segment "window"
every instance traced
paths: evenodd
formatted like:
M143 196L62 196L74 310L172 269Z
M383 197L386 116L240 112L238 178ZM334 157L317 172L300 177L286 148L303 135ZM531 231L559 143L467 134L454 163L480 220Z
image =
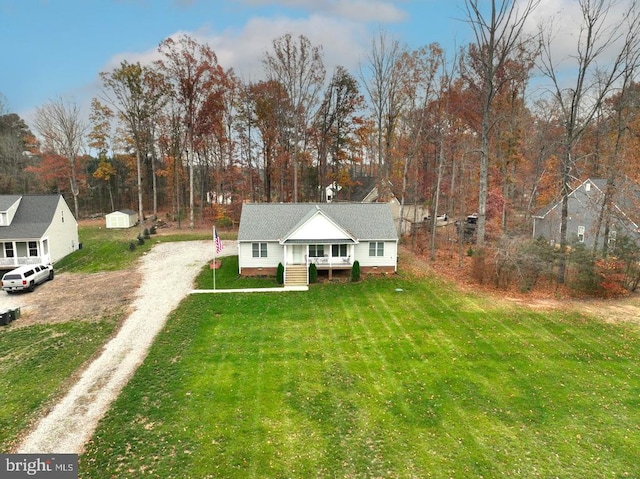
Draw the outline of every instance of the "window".
M584 243L585 226L578 226L578 232L577 234L578 238L578 242L583 243Z
M347 255L347 245L345 244L335 244L337 245L332 245L332 256L335 257L346 257Z
M266 257L267 257L267 243L252 243L252 257L256 258L261 257L261 258Z
M309 256L312 257L323 257L324 255L324 245L309 245Z
M13 258L14 256L14 254L13 243L5 243L5 257L8 258Z
M33 241L29 241L28 244L29 256L32 257L37 257L38 255L38 251L37 242Z
M369 245L369 256L384 256L384 242L370 242Z

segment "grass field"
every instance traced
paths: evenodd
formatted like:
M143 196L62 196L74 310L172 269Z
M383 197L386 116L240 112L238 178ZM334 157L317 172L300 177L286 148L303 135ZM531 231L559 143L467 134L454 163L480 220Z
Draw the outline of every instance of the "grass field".
M22 327L0 327L0 452L8 453L26 428L59 396L70 386L73 374L102 347L117 327L122 317L95 318L92 322L80 321ZM128 243L136 238L143 228L134 228L126 230L114 230L93 226L80 226L79 233L84 246L55 265L57 274L64 271L90 273L100 271L111 271L132 267L135 261L156 242L176 241L192 239L210 239L210 233L198 233L189 231L163 232L152 236L150 240L130 251Z
M77 369L99 349L111 335L118 324L116 318L104 318L100 321L90 322L82 321L32 326L24 328L1 328L0 334L0 450L4 453L9 452L19 436L34 421L43 407L70 385L68 382Z
M145 361L106 416L81 459L80 478L331 478L340 477L439 478L514 477L609 478L640 477L640 378L638 374L639 327L632 324L609 325L575 313L535 313L513 308L504 309L477 297L462 295L437 280L396 276L351 283L313 285L309 292L195 295L185 300L172 316ZM240 286L233 259L225 259L217 278L221 289L229 279ZM201 275L202 288L211 278L208 268Z

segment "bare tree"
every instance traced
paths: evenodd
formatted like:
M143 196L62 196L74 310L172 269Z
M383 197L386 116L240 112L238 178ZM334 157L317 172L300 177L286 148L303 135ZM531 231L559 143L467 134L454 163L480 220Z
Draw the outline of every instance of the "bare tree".
M73 196L75 217L79 218L79 207L78 203L79 189L76 167L76 162L81 151L84 146L85 134L87 130L87 126L81 116L80 108L74 103L59 99L47 103L36 110L34 125L44 141L44 149L68 158L70 166L70 188Z
M186 138L186 147L187 163L189 171L189 225L192 229L195 225L194 212L194 163L198 147L198 121L201 114L215 92L224 82L225 74L218 62L216 54L208 45L199 43L189 36L182 36L177 41L170 38L163 41L158 49L163 56L156 64L164 74L167 81L172 87L172 94L175 102L182 110L182 120Z
M566 251L568 242L567 238L568 200L571 189L572 172L576 162L574 151L577 144L601 107L602 103L623 75L627 67L631 51L637 51L640 37L640 18L634 1L619 21L612 21L608 17L612 12L612 7L618 3L607 0L579 0L581 20L579 33L572 58L575 62L575 82L571 87L566 86L566 78L561 75L560 67L561 63L554 56L553 40L555 31L541 29L542 41L542 54L540 60L540 67L545 76L551 81L550 94L559 108L563 130L562 147L562 155L560 163L561 193L560 258L557 276L558 283L564 283L566 272ZM609 57L608 69L603 68Z
M478 78L479 112L481 119L480 134L481 136L477 232L477 243L479 247L485 246L486 206L488 195L489 157L489 141L494 122L492 112L492 104L502 85L499 75L507 61L530 39L522 37L526 21L538 5L540 0L528 0L520 2L513 0L491 0L489 12L485 15L483 10L485 2L481 0L465 0L467 18L475 37L475 44L473 48L478 63L474 73Z
M371 49L366 67L361 67L360 75L368 95L375 119L376 135L377 160L379 180L379 190L385 200L388 195L383 191L387 188L391 164L391 151L392 141L398 120L407 100L406 94L402 90L403 86L402 63L401 59L405 52L398 41L389 39L385 31L381 30L376 38L372 42Z
M294 112L293 133L292 137L293 147L293 173L294 177L293 194L293 201L298 202L298 172L301 148L304 150L306 142L305 134L312 118L314 117L319 93L324 81L326 72L323 62L321 48L313 45L306 36L300 34L297 44L289 33L274 40L272 45L273 53L266 52L263 63L268 79L279 82L284 88L292 105Z

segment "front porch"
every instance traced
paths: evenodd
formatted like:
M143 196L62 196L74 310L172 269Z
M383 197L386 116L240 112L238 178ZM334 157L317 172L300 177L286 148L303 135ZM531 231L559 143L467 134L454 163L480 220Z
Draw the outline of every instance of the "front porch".
M314 264L319 271L327 271L329 279L332 279L332 272L335 270L351 270L353 263L354 245L345 243L325 243L321 244L315 243L302 243L289 244L285 243L284 246L285 285L288 284L287 278L296 278L295 281L302 281L302 271L304 271L304 284L308 284L308 271L311 264Z
M7 240L0 242L0 270L11 270L23 265L38 264L46 264L50 263L48 239L37 241L9 241Z

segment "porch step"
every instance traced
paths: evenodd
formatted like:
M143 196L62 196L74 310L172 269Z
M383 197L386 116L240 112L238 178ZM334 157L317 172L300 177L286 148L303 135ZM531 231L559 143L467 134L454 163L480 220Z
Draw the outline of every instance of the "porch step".
M290 265L286 267L285 276L285 286L296 286L307 285L307 270L305 265Z

